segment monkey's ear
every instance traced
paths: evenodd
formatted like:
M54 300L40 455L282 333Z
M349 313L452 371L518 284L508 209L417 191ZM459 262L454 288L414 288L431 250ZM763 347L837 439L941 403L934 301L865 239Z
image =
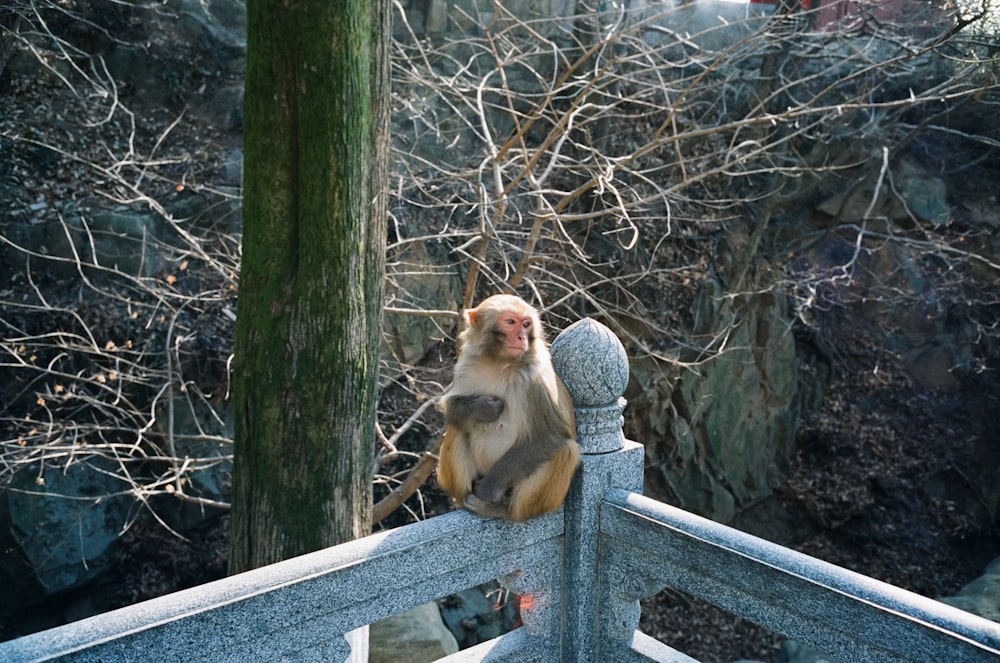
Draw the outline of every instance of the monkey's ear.
M463 317L467 328L472 328L475 326L479 313L476 309L466 309L463 313Z

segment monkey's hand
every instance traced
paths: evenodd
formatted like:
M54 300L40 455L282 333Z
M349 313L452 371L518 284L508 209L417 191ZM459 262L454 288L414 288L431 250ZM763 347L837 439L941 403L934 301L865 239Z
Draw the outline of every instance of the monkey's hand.
M472 512L486 518L498 517L507 518L509 514L509 496L505 490L499 488L495 483L480 475L473 481L472 490L463 500L463 507Z
M505 401L501 398L490 395L451 396L447 401L446 416L447 422L462 427L467 422L471 421L481 424L491 423L497 420L505 409Z
M507 503L509 496L509 492L508 487L497 483L492 475L487 475L476 478L473 483L473 492L469 497L475 497L478 501L495 504Z

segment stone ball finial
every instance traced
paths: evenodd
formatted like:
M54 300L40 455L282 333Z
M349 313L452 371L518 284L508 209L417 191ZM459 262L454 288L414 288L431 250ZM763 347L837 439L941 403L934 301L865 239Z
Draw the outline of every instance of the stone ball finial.
M550 347L554 368L565 384L577 407L596 407L615 403L623 395L627 385L629 372L627 356L623 346L617 337L608 327L590 318L585 318L571 325L559 334Z
M577 439L583 453L602 453L619 449L624 441L621 415L626 401L622 397L627 385L629 372L626 352L616 335L600 322L587 318L570 325L553 341L550 350L555 370L566 386L574 402L577 424Z

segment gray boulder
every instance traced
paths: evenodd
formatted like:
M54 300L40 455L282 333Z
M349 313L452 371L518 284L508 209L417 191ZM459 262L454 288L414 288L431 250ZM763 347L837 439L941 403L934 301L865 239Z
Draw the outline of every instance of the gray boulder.
M444 624L436 603L432 602L417 607L372 624L369 633L369 663L392 663L400 660L401 653L405 652L405 660L416 663L433 661L458 651L458 645L454 637Z
M963 587L955 596L938 599L943 602L963 610L994 621L1000 622L1000 556L989 564L984 574Z
M117 468L109 461L99 458L92 458L84 462L71 463L66 468L53 468L40 472L33 469L20 471L13 476L7 490L6 506L9 531L0 533L0 540L15 544L24 554L43 593L50 596L81 586L113 563L115 547L133 504L128 488L116 474Z

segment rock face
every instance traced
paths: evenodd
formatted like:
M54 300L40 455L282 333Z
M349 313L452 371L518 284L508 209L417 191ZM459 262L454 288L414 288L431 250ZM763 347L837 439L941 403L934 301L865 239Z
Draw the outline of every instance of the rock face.
M242 79L245 51L245 8L242 0L169 0L155 3L85 3L51 24L74 53L89 53L100 83L114 86L114 99L87 85L84 93L66 60L36 57L25 48L0 48L0 88L5 106L26 119L15 133L50 132L45 139L66 152L7 140L6 125L0 143L0 277L5 294L28 278L39 284L37 295L57 312L4 311L5 323L17 319L25 339L47 334L71 341L25 349L26 365L45 362L52 372L30 380L0 368L0 405L5 423L15 410L20 421L30 421L37 393L53 397L52 420L66 425L65 455L5 466L0 502L0 615L30 615L13 627L0 620L0 638L82 616L111 604L84 596L127 553L120 538L150 508L172 528L190 534L219 516L210 503L227 500L231 430L226 402L226 340L217 332L233 322L218 324L225 305L188 315L166 304L157 317L139 319L146 283L174 285L198 298L198 286L187 267L205 236L230 235L238 245ZM171 450L182 460L209 459L181 472L177 484L207 503L198 505L135 491L131 478L141 483L165 468L158 459L119 459L108 448L137 439L136 448L172 440L152 453ZM91 180L81 173L123 150L116 111L136 121L126 129L125 150L137 161L186 162L191 181L147 173L110 195L112 175ZM87 425L77 426L65 412L75 407L78 419L111 429L124 404L147 411L148 425L136 418L120 426L95 453ZM156 392L166 348L159 324L176 322L171 336L173 389ZM122 380L121 356L133 352L158 360L135 364L140 380ZM88 359L103 355L110 365L96 373L85 368ZM121 310L99 296L112 291L133 309ZM37 623L30 622L37 604L50 601ZM164 131L155 147L145 142L151 131ZM28 86L14 94L8 85L13 80ZM86 410L85 401L103 412L93 418ZM72 340L78 332L89 339L82 347ZM102 117L80 117L80 106ZM74 283L71 303L65 283ZM103 402L102 388L115 395ZM134 163L116 165L125 173ZM65 99L84 99L77 106Z
M387 286L387 306L390 312L383 319L383 360L391 367L412 365L418 363L425 353L434 343L444 339L452 330L450 326L442 327L440 319L393 314L392 309L429 310L457 310L461 299L461 283L455 271L447 268L448 258L447 248L440 243L399 241L389 248L387 259L390 263L406 265ZM406 213L401 210L394 214L405 219ZM416 234L419 230L411 225L405 225Z
M795 341L787 329L787 313L782 302L766 295L749 302L743 321L732 330L725 350L711 360L680 368L646 359L632 362L633 381L627 394L630 406L626 411L627 430L637 431L647 446L646 491L721 522L728 522L740 507L768 495L779 477L778 467L787 460L793 448L799 391Z

